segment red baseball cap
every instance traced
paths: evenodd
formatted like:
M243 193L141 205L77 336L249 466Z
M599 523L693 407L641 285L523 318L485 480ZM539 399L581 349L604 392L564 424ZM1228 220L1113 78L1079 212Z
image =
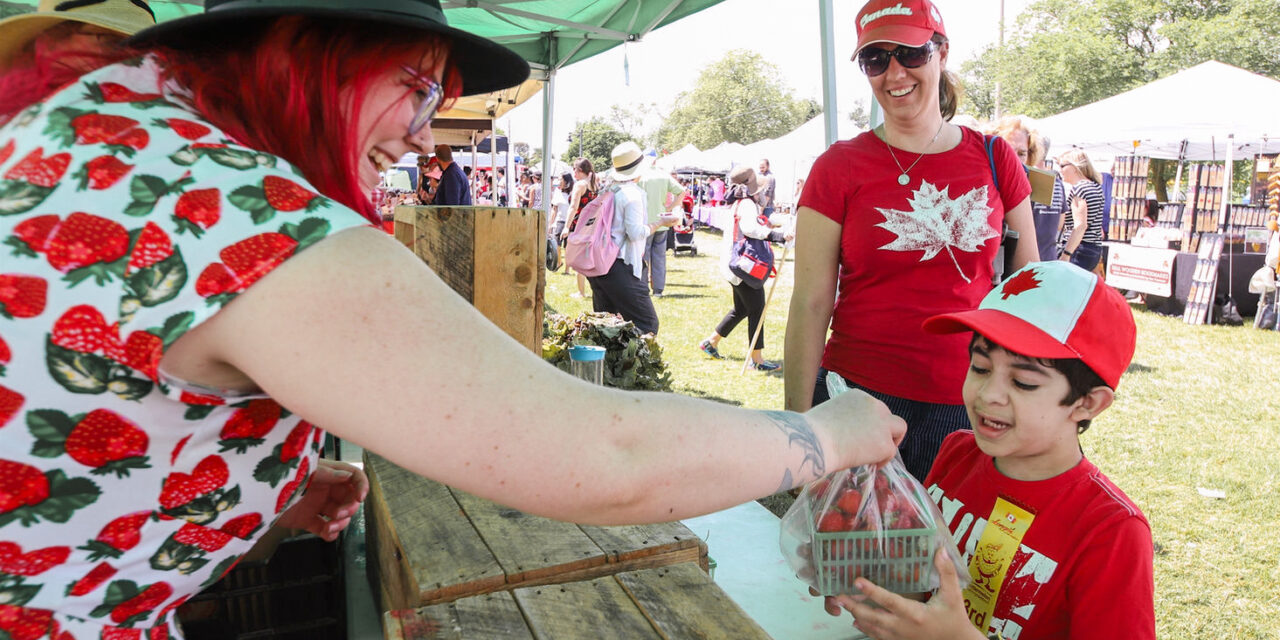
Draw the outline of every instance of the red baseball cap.
M912 47L922 46L933 37L935 33L946 36L941 14L933 3L928 0L873 0L862 7L857 16L857 26L858 40L855 54L870 43L887 42Z
M1013 352L1033 358L1079 358L1114 389L1132 360L1136 345L1136 327L1129 305L1119 293L1107 285L1095 274L1063 261L1033 263L1016 272L986 296L976 310L934 316L924 322L925 332L939 334L974 331Z

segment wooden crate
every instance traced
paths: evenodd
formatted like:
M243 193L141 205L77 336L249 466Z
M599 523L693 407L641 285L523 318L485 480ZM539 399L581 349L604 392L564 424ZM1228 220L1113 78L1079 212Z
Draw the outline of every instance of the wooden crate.
M491 321L533 352L541 353L545 272L546 230L544 211L532 209L473 207L399 206L395 212L395 237L431 267L445 282Z
M706 544L679 522L639 526L602 527L574 524L528 515L418 476L374 454L366 452L364 466L372 484L365 506L370 571L380 611L415 608L471 596L529 586L574 582L631 570L691 562L707 567Z
M383 629L388 640L531 640L538 638L564 640L608 638L612 640L660 640L698 638L708 640L767 640L771 637L744 613L696 564L684 563L666 567L631 571L574 583L522 588L457 600L451 603L385 613Z

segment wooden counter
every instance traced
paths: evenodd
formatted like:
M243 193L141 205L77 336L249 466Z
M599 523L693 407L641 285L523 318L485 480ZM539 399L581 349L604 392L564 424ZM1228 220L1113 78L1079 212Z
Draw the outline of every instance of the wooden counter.
M365 507L370 571L380 611L410 609L493 592L540 585L576 582L627 571L691 562L707 570L706 544L680 523L614 527L578 525L525 514L413 474L379 456L366 452L364 465L372 486Z
M753 621L695 564L684 563L667 567L629 571L585 581L566 584L519 588L415 609L390 611L384 615L384 629L387 640L526 640L542 639L679 640L695 638L709 640L765 640L771 637Z

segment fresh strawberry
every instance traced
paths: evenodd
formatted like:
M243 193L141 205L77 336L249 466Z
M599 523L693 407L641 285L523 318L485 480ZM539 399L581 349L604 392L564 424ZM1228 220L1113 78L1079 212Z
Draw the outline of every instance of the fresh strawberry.
M58 153L47 157L43 157L43 147L38 147L23 158L2 176L6 179L23 181L35 186L52 189L62 178L71 161L70 153Z
M108 325L100 312L94 307L87 305L78 305L69 309L54 323L51 333L51 341L56 345L80 353L102 353L118 349L119 340L117 328Z
M228 521L220 527L220 531L241 539L248 539L256 531L260 528L263 519L260 513L252 513L239 516Z
M48 243L61 223L60 217L54 214L48 214L26 219L14 227L14 237L24 243L32 256L38 253L44 253L47 249Z
M173 245L168 235L157 225L153 222L148 222L139 233L132 250L131 256L126 269L126 274L149 267L173 255Z
M225 265L221 263L212 263L203 270L197 279L195 289L198 295L207 298L227 293L233 293L242 290L245 285L241 282L240 278Z
M817 527L819 532L835 532L847 530L846 525L847 521L844 515L835 511L829 511L822 516Z
M174 540L184 545L197 547L206 552L213 552L222 549L234 536L224 532L191 523L186 523L173 535Z
M282 409L279 404L270 399L257 399L249 401L247 405L236 410L223 426L220 433L220 440L233 442L223 445L223 450L236 447L242 451L249 446L261 443L263 438L275 427L282 415Z
M138 595L116 606L110 613L111 620L118 624L126 623L136 616L140 616L160 606L172 593L172 587L164 582L159 582L149 586Z
M7 161L15 149L15 142L13 139L9 139L3 147L0 147L0 163Z
M0 274L0 314L7 318L29 318L37 316L44 310L47 298L48 283L42 278L35 276L16 274Z
M190 230L197 238L202 231L211 228L220 220L221 198L220 191L216 188L191 190L182 194L175 205L174 214L175 220L179 222L178 231Z
M99 534L92 540L77 548L90 552L89 560L98 560L106 557L119 558L122 552L132 549L140 542L142 526L150 519L152 512L148 511L139 511L116 518L103 527Z
M52 618L52 612L47 610L5 604L0 606L0 630L7 632L10 640L38 640L47 636L56 625Z
M5 426L18 412L21 408L24 402L24 396L16 391L10 389L0 384L0 427Z
M276 515L282 512L296 493L305 487L305 483L309 476L310 466L308 458L303 458L294 479L286 483L278 497L275 511Z
M123 116L88 112L73 118L70 123L75 133L75 143L82 144L115 143L123 134L136 128L139 121Z
M104 561L96 565L84 576L79 580L69 585L66 590L66 595L71 596L82 596L91 592L108 579L114 575L118 570Z
M263 190L267 203L273 208L279 211L295 211L305 209L311 210L317 207L321 202L318 195L285 178L268 175L263 180Z
M0 545L0 572L16 575L29 576L35 576L64 563L72 550L65 546L48 547L31 551L24 554L20 546L15 542L2 541Z
M281 452L279 458L281 462L288 462L293 460L301 455L306 445L307 439L311 434L314 428L312 425L305 421L301 421L287 436L281 448Z
M187 120L176 118L169 118L165 119L157 119L152 123L158 126L166 126L172 129L178 136L193 141L203 137L211 133L211 129L203 124Z
M123 357L119 362L140 372L153 381L158 380L158 364L163 354L163 339L142 329L130 334L123 347Z
M857 514L862 501L862 494L856 489L851 488L844 491L838 498L836 502L837 507L846 513L852 515Z
M81 212L75 212L59 225L54 235L48 242L47 258L50 265L63 273L79 268L101 263L110 263L124 256L128 250L129 234L123 226L112 220Z
M280 264L292 254L298 245L296 240L284 234L273 232L266 232L240 241L221 250L219 254L223 263L237 275L245 288Z
M66 453L74 460L92 468L94 474L114 473L119 477L126 477L131 469L151 467L146 456L149 440L146 433L128 420L109 410L97 409L88 414L75 425L65 442Z
M139 93L117 83L105 82L98 84L90 82L85 84L89 90L88 97L98 102L114 103L135 102L148 102L162 98L160 93Z
M167 509L173 509L186 504L199 497L210 493L224 486L229 478L229 471L226 463L220 456L210 455L201 461L190 475L179 472L171 473L164 482L160 500L161 506Z
M0 459L0 514L8 513L22 507L41 503L49 497L49 481L39 469L21 463Z
M107 189L116 183L133 169L134 165L127 164L112 155L108 154L91 159L71 176L79 179L78 189L83 190L87 188L98 190Z

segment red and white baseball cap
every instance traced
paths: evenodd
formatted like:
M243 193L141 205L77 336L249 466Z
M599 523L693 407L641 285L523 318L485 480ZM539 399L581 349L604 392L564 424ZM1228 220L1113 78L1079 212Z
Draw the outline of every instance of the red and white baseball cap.
M1136 327L1129 305L1117 291L1108 286L1095 274L1063 261L1033 263L1017 271L984 298L977 310L939 315L927 319L923 326L925 332L939 334L973 331L1015 353L1034 358L1079 358L1114 389L1132 360L1136 345Z
M855 53L871 43L886 42L912 47L922 46L933 37L935 33L946 36L941 15L936 6L928 0L872 0L862 7L857 16L858 41Z

